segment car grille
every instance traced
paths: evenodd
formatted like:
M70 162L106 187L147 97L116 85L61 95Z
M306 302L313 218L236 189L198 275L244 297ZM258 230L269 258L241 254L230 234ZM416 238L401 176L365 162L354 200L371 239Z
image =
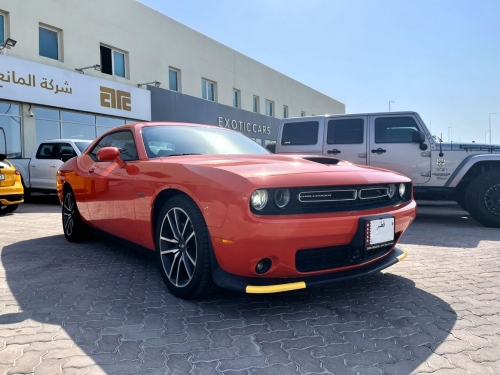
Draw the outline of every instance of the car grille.
M401 233L396 234L394 243L386 246L370 250L361 249L350 245L345 245L308 249L301 250L297 251L295 257L296 269L300 272L310 272L319 271L354 265L365 262L387 253L393 248Z
M396 193L393 198L389 198L387 184L383 185L340 186L306 187L299 187L289 188L291 193L291 202L284 208L277 207L273 200L274 192L275 189L267 189L270 199L270 201L264 210L258 211L250 207L255 214L262 215L281 215L298 214L355 211L372 209L393 206L409 201L411 198L411 184L406 184L406 192L404 197L402 198Z

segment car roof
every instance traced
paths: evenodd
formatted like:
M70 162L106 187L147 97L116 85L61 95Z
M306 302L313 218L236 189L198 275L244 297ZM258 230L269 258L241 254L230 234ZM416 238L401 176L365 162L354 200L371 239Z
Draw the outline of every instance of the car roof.
M48 139L41 142L40 143L58 142L93 142L93 140L85 139Z

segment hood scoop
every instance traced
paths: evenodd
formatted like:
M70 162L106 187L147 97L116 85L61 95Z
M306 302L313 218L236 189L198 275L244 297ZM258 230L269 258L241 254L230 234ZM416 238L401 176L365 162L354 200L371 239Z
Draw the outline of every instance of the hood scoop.
M339 159L331 158L332 157L310 156L305 156L307 157L303 157L303 159L311 161L316 163L328 165L335 165L339 163L340 161Z

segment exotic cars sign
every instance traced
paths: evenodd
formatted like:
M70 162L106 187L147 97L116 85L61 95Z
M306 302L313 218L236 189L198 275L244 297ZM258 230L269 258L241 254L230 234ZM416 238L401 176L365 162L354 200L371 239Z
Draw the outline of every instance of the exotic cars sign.
M150 91L70 71L7 56L0 55L0 98L10 100L70 109L142 120L151 120L151 106Z
M219 127L223 127L235 130L239 130L241 132L245 132L252 133L255 135L262 134L267 135L271 135L271 129L272 128L256 124L252 124L249 122L240 121L233 119L228 118L218 117L218 123Z

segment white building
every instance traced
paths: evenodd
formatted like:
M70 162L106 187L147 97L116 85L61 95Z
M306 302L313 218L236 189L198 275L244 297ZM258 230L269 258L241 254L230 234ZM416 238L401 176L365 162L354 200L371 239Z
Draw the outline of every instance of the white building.
M7 152L10 157L29 156L38 142L45 139L64 137L94 138L106 130L127 121L141 120L194 121L236 129L263 143L276 137L277 119L304 115L346 113L344 104L314 90L134 0L94 0L76 1L44 0L0 0L0 45L11 39L18 43L13 47L6 46L0 53L0 152ZM154 81L161 82L160 90L154 87Z

